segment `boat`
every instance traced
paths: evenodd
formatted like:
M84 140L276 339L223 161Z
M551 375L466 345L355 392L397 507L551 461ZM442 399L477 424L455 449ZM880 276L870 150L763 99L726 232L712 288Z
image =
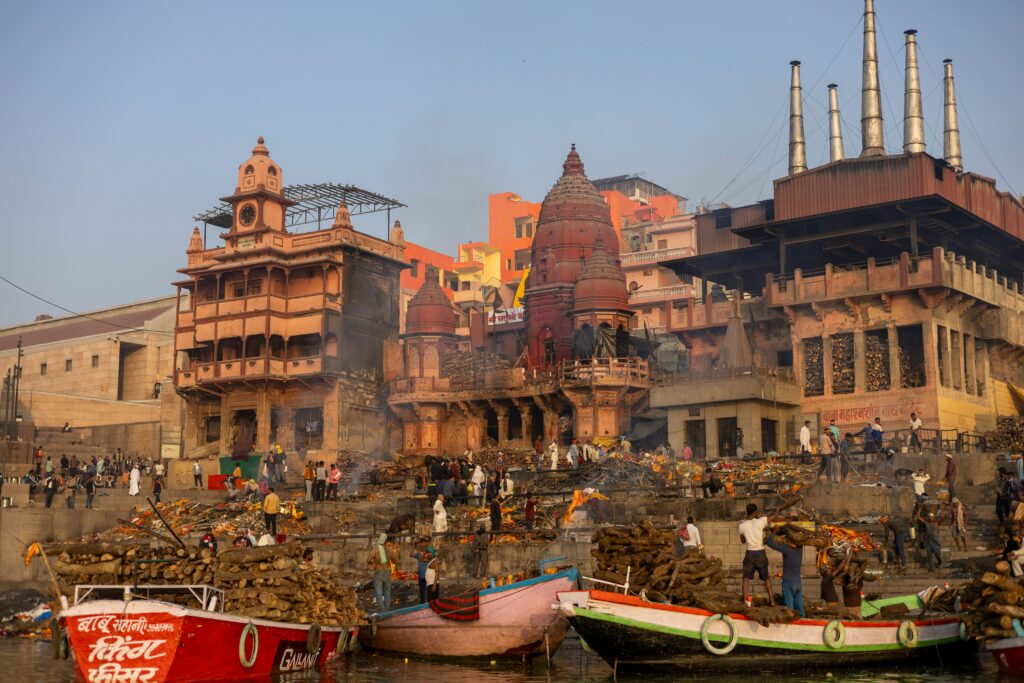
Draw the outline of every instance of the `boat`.
M993 655L1001 672L1020 676L1024 671L1024 637L1015 637L1013 638L1003 638L985 643L985 649Z
M221 590L205 585L171 586L76 585L73 605L61 610L58 622L81 678L92 683L185 683L202 681L267 679L269 675L319 669L355 643L358 627L312 625L256 619L223 612L224 596ZM59 634L54 636L59 648L64 642ZM179 598L185 605L162 598Z
M558 611L557 593L580 588L580 576L577 568L573 567L536 577L471 593L452 596L425 603L369 615L368 625L361 628L358 635L361 646L369 650L445 658L530 658L540 655L552 656L567 635L569 624Z
M635 596L598 590L584 590L559 593L560 610L586 644L616 670L694 672L752 670L784 670L809 667L830 669L847 666L866 666L921 661L944 665L974 662L977 643L969 638L959 616L946 614L930 616L921 613L896 620L824 620L807 618L764 626L740 614L716 614L702 609L649 602Z

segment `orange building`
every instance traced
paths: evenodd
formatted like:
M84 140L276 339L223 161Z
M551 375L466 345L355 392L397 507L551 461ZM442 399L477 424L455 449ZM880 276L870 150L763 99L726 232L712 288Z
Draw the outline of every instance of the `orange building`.
M431 266L434 268L440 286L449 299L453 299L453 293L458 287L458 277L454 269L455 260L450 256L404 240L404 234L400 222L396 220L390 236L390 241L397 244L404 244L405 261L410 266L401 272L400 287L401 291L400 308L401 315L400 326L401 331L405 332L405 319L409 303L414 295L422 286Z

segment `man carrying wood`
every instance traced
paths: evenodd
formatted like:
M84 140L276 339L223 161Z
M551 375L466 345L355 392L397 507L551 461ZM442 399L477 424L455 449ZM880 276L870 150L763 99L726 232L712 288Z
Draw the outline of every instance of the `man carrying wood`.
M382 532L374 544L368 558L368 562L371 566L373 573L372 579L376 604L378 612L390 611L391 605L392 578L391 565L397 563L397 555L393 545L387 542L388 538L387 533Z
M783 605L798 612L801 618L805 618L806 614L802 589L802 580L801 573L804 551L802 546L786 536L784 541L778 542L776 536L773 532L767 541L767 545L781 554L783 558L782 591Z
M769 605L774 607L774 600L769 571L767 557L764 547L764 532L768 525L768 518L764 516L757 516L758 506L752 502L746 506L746 517L739 525L740 539L746 546L742 567L742 582L744 601L750 602L750 581L754 578L755 572L763 583L768 597Z
M264 500L263 508L266 527L269 533L275 537L277 536L277 518L280 511L280 500L273 487L271 487L268 494Z
M490 536L487 532L485 526L480 525L475 534L472 540L472 547L474 558L474 577L479 579L484 577L487 573L488 561L488 546L490 542Z

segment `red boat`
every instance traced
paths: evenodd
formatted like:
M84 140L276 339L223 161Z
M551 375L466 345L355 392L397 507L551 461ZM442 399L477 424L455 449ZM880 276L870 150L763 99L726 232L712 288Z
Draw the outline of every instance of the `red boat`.
M75 605L62 611L59 618L80 676L90 683L171 683L264 679L273 674L319 669L356 644L357 627L323 626L270 621L223 613L224 596L221 590L204 586L76 586ZM161 596L184 595L196 603L195 608L145 596L151 593Z
M987 643L985 647L995 658L1001 672L1019 675L1024 674L1024 637L1001 639Z

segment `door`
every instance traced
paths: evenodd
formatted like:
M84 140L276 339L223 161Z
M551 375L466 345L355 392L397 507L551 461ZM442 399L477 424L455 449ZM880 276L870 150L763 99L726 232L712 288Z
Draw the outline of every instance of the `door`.
M704 419L697 420L687 420L685 423L685 440L690 446L694 454L694 459L706 459L706 429Z
M765 453L771 450L778 452L777 421L771 419L761 418L761 444L762 452Z
M718 452L720 458L732 458L736 456L737 421L735 417L717 418Z

